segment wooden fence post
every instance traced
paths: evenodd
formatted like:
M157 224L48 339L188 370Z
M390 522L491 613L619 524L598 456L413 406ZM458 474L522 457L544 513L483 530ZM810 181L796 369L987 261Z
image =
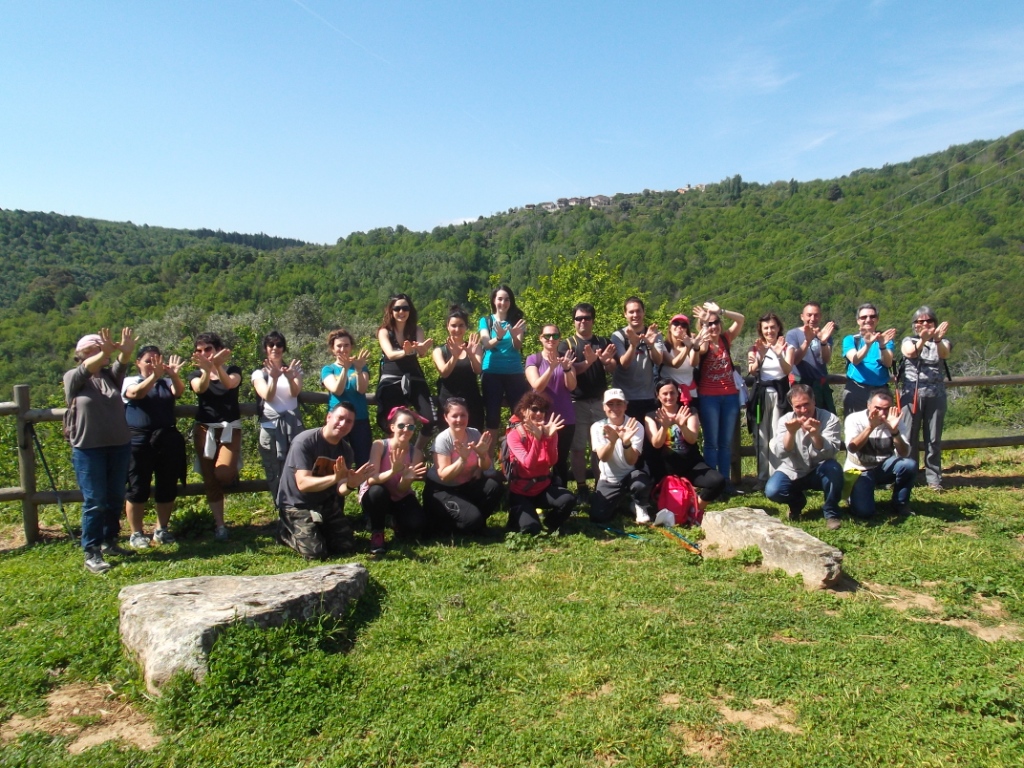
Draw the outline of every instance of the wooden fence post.
M28 385L14 385L14 401L17 407L17 441L20 485L25 495L22 501L23 524L27 545L39 542L38 511L34 498L36 493L35 467L36 465L32 432L34 425L27 421L26 415L30 407L30 389Z

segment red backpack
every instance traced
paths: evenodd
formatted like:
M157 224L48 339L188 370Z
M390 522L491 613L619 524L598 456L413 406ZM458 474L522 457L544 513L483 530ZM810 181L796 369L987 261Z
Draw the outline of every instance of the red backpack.
M666 475L655 488L653 495L657 510L666 509L673 513L677 525L701 525L702 515L698 503L697 495L693 486L688 479L674 475Z

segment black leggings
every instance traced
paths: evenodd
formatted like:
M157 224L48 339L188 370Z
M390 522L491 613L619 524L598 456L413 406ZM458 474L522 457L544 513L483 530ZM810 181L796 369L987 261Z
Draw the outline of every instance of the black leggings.
M542 528L540 517L537 512L538 507L545 512L544 525L550 531L556 530L569 519L576 505L576 497L568 489L552 484L537 496L525 496L509 493L509 508L508 529L512 531L534 534L540 533Z
M376 531L385 529L387 515L391 514L395 535L400 538L416 538L424 532L426 527L426 515L414 492L396 501L392 500L387 489L381 485L371 485L361 499L361 507L370 519L371 530Z
M427 480L424 491L424 505L428 513L431 529L439 534L446 534L454 531L462 533L481 533L486 529L487 519L498 508L505 490L500 474L490 470L480 477L458 486L448 486Z

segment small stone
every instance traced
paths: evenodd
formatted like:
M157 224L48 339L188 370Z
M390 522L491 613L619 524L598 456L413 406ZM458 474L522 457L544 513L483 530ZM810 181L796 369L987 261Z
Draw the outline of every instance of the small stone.
M126 587L120 591L120 630L123 644L142 664L148 689L155 694L178 670L184 670L200 682L206 674L208 655L217 636L231 624L241 620L259 627L280 626L288 622L309 620L328 615L340 618L344 616L350 603L359 599L368 584L368 572L362 564L323 565L291 573L255 577L211 576L145 583Z
M702 525L705 535L703 550L707 555L709 548L716 547L723 556L756 545L762 553L762 565L769 569L781 569L791 575L800 575L808 589L828 588L840 578L843 553L838 549L819 540L802 529L789 526L770 516L763 510L744 507L705 512Z

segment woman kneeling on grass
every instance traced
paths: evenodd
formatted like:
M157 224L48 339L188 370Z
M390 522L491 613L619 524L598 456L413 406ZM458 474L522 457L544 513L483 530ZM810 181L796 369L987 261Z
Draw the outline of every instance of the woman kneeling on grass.
M400 538L417 538L425 529L426 515L412 488L413 482L422 480L426 474L422 451L412 443L420 422L425 420L408 408L398 406L392 409L386 418L392 437L372 443L369 462L372 474L361 490L360 499L363 511L369 517L371 530L371 554L380 555L386 551L385 534L386 517L390 514L395 535Z
M706 463L697 444L700 431L700 423L697 413L687 405L680 403L679 390L675 382L666 379L657 382L656 391L661 407L645 417L649 450L645 450L645 456L651 474L655 482L659 482L668 474L688 479L698 491L698 503L701 510L721 495L726 485L725 477Z
M158 522L152 540L159 544L171 544L175 541L168 528L177 494L177 483L179 479L184 483L187 471L185 440L177 428L174 410L176 400L184 393L184 384L178 373L184 361L174 354L165 362L158 346L143 346L135 357L139 375L125 378L122 387L122 397L126 405L125 414L132 435L126 510L132 533L128 544L135 549L144 549L150 546L150 540L144 532L143 523L145 508L155 476L155 499Z
M576 503L575 496L567 489L555 484L551 476L558 459L558 432L565 423L557 414L548 415L551 409L549 399L537 393L528 391L517 403L513 420L506 437L511 466L509 481L509 511L508 527L511 531L538 534L541 530L541 522L536 509L546 511L544 526L550 531L556 531L571 516Z
M424 495L424 504L431 519L432 527L441 534L456 531L460 533L479 534L486 530L488 517L497 509L505 490L500 474L493 470L490 433L481 436L480 430L467 426L470 417L466 402L459 397L448 398L442 410L449 428L440 433L434 440L433 466L427 474Z

